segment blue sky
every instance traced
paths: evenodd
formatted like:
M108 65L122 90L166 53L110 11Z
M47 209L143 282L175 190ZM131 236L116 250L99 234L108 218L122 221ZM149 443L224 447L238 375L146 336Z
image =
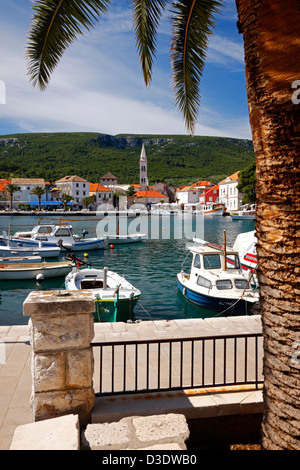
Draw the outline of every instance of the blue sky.
M122 133L149 134L187 134L183 119L175 106L169 65L170 29L168 14L163 19L160 26L152 82L149 88L145 87L136 51L134 34L132 27L130 0L112 0L109 14L89 32L87 32L68 48L53 74L49 87L44 92L32 87L28 77L25 53L26 39L33 13L31 0L0 0L1 9L0 30L0 84L5 84L5 105L0 93L0 135L30 132L96 132L114 135ZM251 139L245 83L243 41L237 30L235 0L224 0L224 9L218 17L215 32L211 38L200 88L201 104L195 134L244 138Z

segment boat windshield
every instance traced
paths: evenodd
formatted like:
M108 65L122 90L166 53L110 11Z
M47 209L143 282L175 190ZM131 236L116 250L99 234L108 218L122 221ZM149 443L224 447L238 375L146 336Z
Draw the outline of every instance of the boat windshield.
M38 233L51 233L52 229L52 227L50 226L40 226L38 229Z
M218 254L207 254L203 255L203 260L204 268L207 269L219 269L221 268L221 264L220 255Z

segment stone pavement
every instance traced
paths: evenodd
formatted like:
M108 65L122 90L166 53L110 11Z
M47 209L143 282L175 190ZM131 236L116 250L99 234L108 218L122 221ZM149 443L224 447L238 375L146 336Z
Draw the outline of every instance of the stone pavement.
M28 325L17 325L13 326L0 326L0 450L9 450L15 429L19 426L33 422L30 406L31 384L31 347L29 343ZM114 340L155 338L203 335L245 333L261 332L261 324L259 315L250 317L238 317L180 320L145 322L134 324L115 323L111 324L95 324L95 341ZM262 402L261 391L241 390L241 394L234 393L228 394L205 394L201 393L196 398L195 391L191 393L188 402L189 409L199 407L201 416L215 416L225 412L230 413L241 412L241 403L245 406L245 413L251 412L251 407L254 406L254 412L261 410ZM119 420L127 415L130 408L129 400L139 408L131 407L132 417L138 410L138 414L152 414L156 412L150 403L149 399L144 401L141 395L137 401L129 397L117 404L115 397L112 403L112 408L115 412L111 414L108 406L109 398L105 399L105 406L100 401L101 415L104 408L106 412L105 421ZM184 412L182 405L175 404L168 412ZM156 406L162 412L166 412L166 401L162 403L157 401ZM184 392L184 401L186 402L187 392ZM95 403L96 408L99 413L99 404ZM127 413L123 412L126 403ZM97 417L94 422L102 421Z

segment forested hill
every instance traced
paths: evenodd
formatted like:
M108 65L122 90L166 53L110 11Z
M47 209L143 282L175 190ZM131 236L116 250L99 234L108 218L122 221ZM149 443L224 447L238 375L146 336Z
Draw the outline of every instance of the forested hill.
M245 168L254 160L254 155L252 141L231 138L171 135L123 135L113 136L101 134L83 133L44 133L20 134L0 136L0 178L23 177L41 177L48 181L52 182L66 175L78 175L92 182L97 182L105 173L110 172L119 178L119 183L139 183L139 159L142 145L144 141L148 162L148 172L149 184L156 182L162 182L175 185L188 184L201 180L208 179L217 182L227 176Z

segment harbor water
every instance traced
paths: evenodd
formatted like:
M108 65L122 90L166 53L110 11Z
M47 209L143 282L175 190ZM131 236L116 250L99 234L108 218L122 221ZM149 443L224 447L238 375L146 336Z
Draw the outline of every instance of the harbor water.
M188 271L191 258L186 258L188 254L188 247L192 245L192 232L180 236L176 235L176 216L170 221L169 217L159 216L159 221L155 223L156 230L155 234L149 230L146 240L142 242L123 245L115 245L113 249L105 242L103 250L88 251L88 260L94 268L101 268L105 267L122 275L142 292L141 297L134 311L135 317L131 320L165 320L212 317L220 314L194 305L185 300L178 289L176 281L176 274L181 270L182 262ZM23 302L32 290L54 290L65 289L64 277L46 279L39 282L35 280L19 281L0 281L0 326L28 324L28 318L23 316ZM232 221L231 216L205 216L202 221L203 225L201 236L207 241L223 245L224 229L228 245L232 245L239 233L251 231L255 229L255 222L250 220ZM0 216L0 233L10 230L12 234L19 230L30 230L38 222L39 216ZM87 214L69 222L72 226L74 234L81 235L85 229L89 232L88 237L99 235L99 221L94 220ZM76 256L84 260L84 252L76 252ZM64 252L60 257L61 261L67 256ZM132 220L126 223L132 224ZM200 235L195 232L194 236Z

